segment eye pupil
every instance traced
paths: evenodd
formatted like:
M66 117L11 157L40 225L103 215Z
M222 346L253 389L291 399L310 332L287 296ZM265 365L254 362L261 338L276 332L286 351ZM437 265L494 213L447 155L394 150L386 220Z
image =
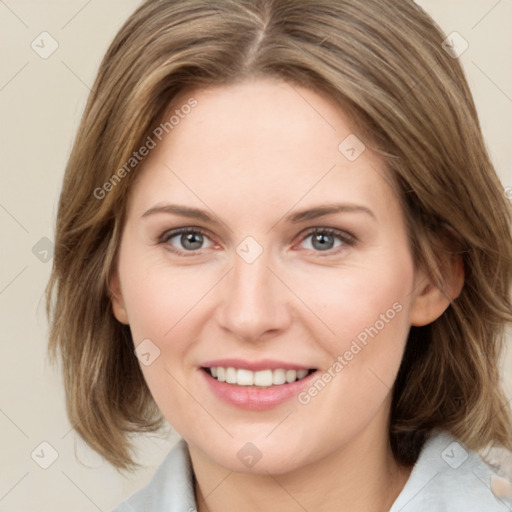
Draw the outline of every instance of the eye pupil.
M181 236L181 242L184 247L191 250L196 250L200 248L203 242L203 236L198 233L188 233Z
M323 250L328 250L332 248L334 241L334 237L331 235L322 233L318 233L313 236L313 245L316 249Z

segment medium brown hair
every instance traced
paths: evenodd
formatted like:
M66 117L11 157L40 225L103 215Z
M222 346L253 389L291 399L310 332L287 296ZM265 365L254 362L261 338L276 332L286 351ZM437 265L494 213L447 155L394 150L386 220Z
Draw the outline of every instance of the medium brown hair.
M391 446L398 463L413 464L429 433L436 427L447 429L469 447L476 450L495 442L511 448L511 417L501 388L498 363L507 323L511 318L510 289L512 265L511 211L484 144L474 103L459 61L444 51L441 45L446 36L419 6L406 0L165 0L144 2L121 28L105 55L86 106L67 166L58 211L53 269L46 293L51 325L49 352L53 361L60 356L65 383L67 411L74 428L89 445L119 469L136 468L130 434L156 431L165 424L141 373L128 327L114 319L108 282L115 264L130 186L137 174L137 167L112 178L147 140L178 93L197 88L230 84L247 78L269 76L321 92L348 112L359 128L358 137L382 156L397 186L407 222L413 260L443 287L442 259L454 253L462 256L466 279L461 293L440 318L426 327L412 327L394 390L389 433Z

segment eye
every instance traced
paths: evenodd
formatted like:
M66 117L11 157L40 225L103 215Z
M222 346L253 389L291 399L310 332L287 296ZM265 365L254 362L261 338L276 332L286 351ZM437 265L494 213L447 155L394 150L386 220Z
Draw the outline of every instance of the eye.
M192 256L203 249L211 247L214 245L209 236L202 230L198 228L189 227L185 227L164 232L159 238L158 242L165 245L166 249L177 254L185 256ZM305 249L317 252L323 252L336 253L346 247L355 245L356 241L355 237L345 232L330 228L315 228L302 237L301 243Z
M356 240L354 236L344 232L329 228L316 228L304 236L301 243L304 244L306 249L318 252L324 252L331 251L338 252L336 249L354 245Z
M201 229L187 227L164 232L158 241L166 246L169 250L178 254L191 253L206 248L211 247L213 243L206 234Z

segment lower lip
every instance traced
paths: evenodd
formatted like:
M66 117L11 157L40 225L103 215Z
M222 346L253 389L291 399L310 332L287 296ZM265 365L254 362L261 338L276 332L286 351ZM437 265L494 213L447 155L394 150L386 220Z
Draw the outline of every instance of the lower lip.
M200 369L213 394L223 401L236 407L248 410L264 410L279 406L293 397L298 395L303 389L309 385L311 381L316 375L317 371L313 372L309 375L301 380L290 383L262 388L253 386L242 386L221 382L214 378L204 369Z

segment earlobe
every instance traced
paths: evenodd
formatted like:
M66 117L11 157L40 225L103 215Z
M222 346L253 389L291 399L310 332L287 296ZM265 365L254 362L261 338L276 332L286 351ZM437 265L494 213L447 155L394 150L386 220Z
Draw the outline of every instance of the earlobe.
M420 273L416 282L414 294L416 294L410 308L410 324L413 326L423 326L432 323L444 313L454 299L455 300L460 294L464 284L464 265L461 255L454 255L445 261L444 265L440 268L443 278L443 287L438 286L433 280L424 273Z
M111 295L111 300L113 313L116 319L123 324L127 325L129 324L128 317L121 290L117 270L111 276L109 282L109 287Z

